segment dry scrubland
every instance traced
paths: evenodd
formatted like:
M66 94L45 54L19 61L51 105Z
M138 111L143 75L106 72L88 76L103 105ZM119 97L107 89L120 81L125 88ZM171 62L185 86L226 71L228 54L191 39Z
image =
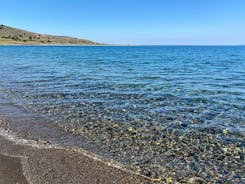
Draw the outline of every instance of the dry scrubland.
M58 36L43 34L41 34L30 32L23 30L10 27L4 25L0 25L0 45L103 45L103 44L84 39L80 39L71 37L63 36Z

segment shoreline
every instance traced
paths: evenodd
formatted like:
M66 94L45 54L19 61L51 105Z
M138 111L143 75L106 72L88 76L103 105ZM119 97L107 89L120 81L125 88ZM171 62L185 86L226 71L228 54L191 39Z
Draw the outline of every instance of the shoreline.
M16 137L11 131L0 129L0 159L5 163L0 165L0 175L5 184L8 184L10 178L12 179L9 184L13 181L19 182L19 184L37 183L43 184L52 182L57 183L120 183L136 184L139 183L153 183L158 182L138 174L109 162L108 163L104 162L100 159L95 157L89 153L87 153L74 149L67 148L57 145L52 145L46 142L29 140ZM12 178L11 174L15 172L17 173Z
M21 159L17 157L13 157L6 155L0 154L0 164L1 162L0 169L0 183L7 184L19 183L20 184L28 184L28 183L23 173L21 165Z
M101 46L105 47L103 46L115 46L113 45L82 45L68 44L0 44L0 46L71 46L75 47L79 46L77 47L82 46L90 46L94 47L99 46L99 47Z
M169 182L192 183L193 181L206 183L219 182L243 183L244 136L243 126L243 106L240 100L243 96L239 93L243 86L237 87L237 81L233 81L229 76L234 76L240 80L243 64L242 60L244 48L229 47L225 48L169 48L159 47L131 48L87 47L71 47L39 46L24 47L10 46L1 48L1 65L3 69L1 73L0 102L0 127L4 127L3 135L15 144L25 147L24 151L14 147L8 148L11 143L2 144L4 149L8 149L3 155L18 157L24 160L30 158L27 164L34 163L31 170L25 169L25 175L38 176L31 172L40 166L35 160L41 156L45 165L39 173L45 174L45 170L55 171L61 166L73 163L72 168L76 166L84 170L84 162L77 163L82 157L103 165L103 168L113 168L130 175L145 176L157 182ZM48 166L49 162L56 158L61 160ZM80 156L75 159L68 157L72 154ZM217 53L221 54L220 58L216 58ZM213 74L214 78L210 78L208 74ZM235 62L228 62L228 57ZM13 155L10 150L17 150ZM73 176L77 169L75 171L68 175ZM54 178L55 173L48 178ZM226 98L228 103L223 104ZM183 56L181 60L178 53ZM223 71L224 66L228 69ZM179 66L183 67L180 71Z
M80 47L82 46L87 47L159 47L157 46L162 47L245 47L245 45L236 45L238 44L230 45L132 45L134 44L130 45L110 44L92 45L85 45L67 44L0 44L0 46L58 46L63 46Z

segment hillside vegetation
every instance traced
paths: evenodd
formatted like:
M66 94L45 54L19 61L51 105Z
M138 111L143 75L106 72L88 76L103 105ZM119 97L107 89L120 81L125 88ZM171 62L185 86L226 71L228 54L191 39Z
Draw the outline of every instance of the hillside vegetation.
M27 31L10 27L4 25L0 25L0 45L103 45L103 44L84 39L80 39L66 36L57 36L44 34L40 34Z

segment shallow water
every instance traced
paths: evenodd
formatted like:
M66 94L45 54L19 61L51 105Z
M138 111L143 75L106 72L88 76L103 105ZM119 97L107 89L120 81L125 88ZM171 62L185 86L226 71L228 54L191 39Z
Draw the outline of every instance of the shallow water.
M60 127L70 134L74 134L89 141L90 145L96 145L106 158L110 158L128 165L134 170L152 178L161 178L166 181L190 182L190 178L194 181L243 182L244 172L245 100L245 47L166 47L162 46L142 47L29 47L17 46L19 47L0 47L0 96L23 108L31 114L38 114L54 125Z

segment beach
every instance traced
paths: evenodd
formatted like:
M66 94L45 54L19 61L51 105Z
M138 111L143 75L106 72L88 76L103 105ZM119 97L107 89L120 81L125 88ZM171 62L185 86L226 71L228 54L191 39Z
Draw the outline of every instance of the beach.
M102 1L98 0L82 1L62 1L56 0L28 1L12 0L1 1L0 26L0 184L245 184L245 19L245 0L229 1L196 1L192 0L182 1L132 1L128 0L118 1Z
M8 182L49 183L162 183L244 183L244 117L245 101L244 64L245 56L244 47L178 46L101 47L37 46L0 46L0 130L1 178L4 184Z
M29 183L26 180L25 176L23 174L21 164L21 160L18 158L8 156L0 155L0 164L1 162L0 169L0 183L7 184L11 184L16 183L25 184Z
M97 159L82 154L78 152L63 148L51 148L52 146L43 144L39 146L36 142L33 146L29 141L25 140L14 142L15 138L8 139L0 135L0 184L24 184L33 183L37 184L64 183L76 184L97 183L115 183L122 184L129 183L127 184L142 183L154 183L154 182L125 169L116 168L105 163Z

